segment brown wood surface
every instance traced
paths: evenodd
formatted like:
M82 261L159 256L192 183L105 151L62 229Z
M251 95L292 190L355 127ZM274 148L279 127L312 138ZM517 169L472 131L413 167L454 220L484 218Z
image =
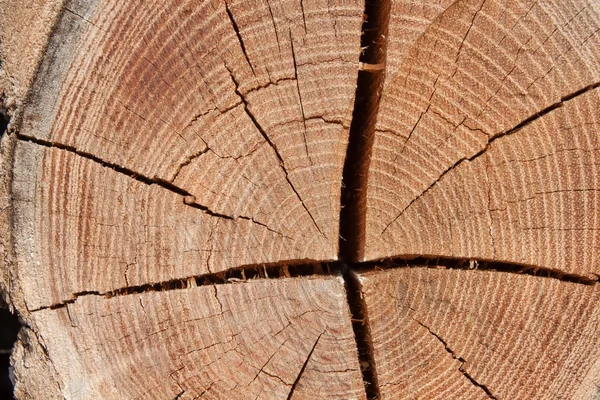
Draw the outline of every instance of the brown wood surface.
M596 1L463 0L434 2L422 0L134 0L0 0L0 113L11 121L0 147L0 294L24 325L12 354L11 372L17 399L97 399L170 398L253 399L258 398L405 399L592 399L600 397L599 293L600 218L599 177L600 3Z
M600 92L593 89L562 103L560 107L535 120L517 132L500 138L489 145L485 152L472 159L462 161L413 202L388 227L384 236L389 239L388 251L400 254L432 254L459 257L509 261L553 269L594 279L600 274L598 259L600 212L598 161L600 146L599 126Z
M589 286L552 279L493 271L436 269L415 267L411 268L372 272L362 275L363 293L368 312L378 376L383 398L592 398L598 395L597 383L600 378L600 343L597 339L600 332L600 294L597 285Z
M98 296L86 296L64 308L40 311L36 319L45 339L49 356L58 370L65 371L62 389L66 396L77 398L181 398L363 398L364 394L342 280L338 278L317 279L296 278L207 286L162 292L151 292L108 299ZM113 360L108 366L106 360Z
M475 257L526 263L590 275L598 271L594 254L598 246L598 235L593 230L599 203L594 191L596 169L581 160L597 151L595 128L597 91L591 88L600 83L598 19L598 3L565 1L555 7L543 2L525 1L458 1L446 8L428 6L414 7L422 13L412 31L414 38L409 50L391 57L377 123L368 190L367 259L404 254L436 254L461 257ZM392 21L389 42L402 41L393 35L404 35L402 25L396 32ZM593 225L590 233L581 223L580 214ZM446 179L458 179L450 184L454 193L443 189ZM431 195L436 198L436 205L424 204ZM574 241L570 235L576 230L582 231ZM536 121L520 130L524 122L532 119Z

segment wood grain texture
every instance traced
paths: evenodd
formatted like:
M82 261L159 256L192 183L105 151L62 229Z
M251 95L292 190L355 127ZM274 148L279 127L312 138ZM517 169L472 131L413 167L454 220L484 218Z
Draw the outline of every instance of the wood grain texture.
M37 238L19 251L28 259L23 265L41 265L54 277L47 279L33 270L23 279L44 280L32 288L29 305L34 308L60 302L81 291L96 291L218 271L246 264L303 259L336 260L340 180L358 66L361 9L359 3L282 3L273 10L268 3L182 2L68 2L35 85L35 95L26 111L20 134L47 146L61 146L44 154L25 143L16 160L17 191L20 220L37 225L21 229ZM211 217L184 205L182 197L152 184L149 188L111 170L121 168L152 183L168 183L175 191L189 194L185 201L206 210ZM40 182L40 192L19 193L21 182ZM116 239L126 231L124 240Z
M568 101L514 133L495 140L484 153L472 159L461 162L407 208L390 227L386 235L392 248L400 254L434 254L462 258L472 258L510 261L576 275L595 280L600 273L598 258L600 246L600 208L598 160L600 147L598 134L600 95L599 89L593 89Z
M12 225L12 182L10 178L10 172L12 169L12 157L16 140L14 138L11 140L2 140L0 144L0 229L4 232L10 232ZM10 295L9 288L11 279L10 274L9 262L12 262L12 251L13 247L12 238L8 235L0 235L0 259L5 260L2 264L2 268L0 268L0 295L4 304L12 304L13 302L9 301Z
M456 166L492 149L491 142L551 107L556 107L562 100L590 87L600 81L598 43L598 3L563 1L553 3L521 1L457 1L435 16L419 36L415 34L409 51L404 52L402 61L394 60L397 70L387 77L381 102L369 179L367 221L367 259L404 254L419 254L422 250L417 242L413 247L406 243L403 231L412 225L399 223L446 173L451 173ZM454 236L472 236L467 252L503 260L520 260L534 263L551 261L551 267L590 273L595 267L587 261L579 266L577 261L535 259L533 246L528 248L530 256L517 255L515 248L521 245L517 236L497 244L495 257L490 245L483 251L476 249L479 237L488 240L477 231L465 232L460 230L452 228ZM519 185L541 178L539 185L560 185L560 174L578 174L577 179L589 180L591 172L580 169L566 173L565 168L556 158L550 175L544 171L534 177L524 169L510 173L510 184ZM411 18L410 14L391 16L390 42L394 43L395 22ZM568 240L553 238L550 228L539 235L540 240L557 241L566 249ZM562 133L548 130L548 136L530 147L553 146L553 135ZM582 124L586 119L583 113L571 113L567 118L571 126ZM530 204L529 214L546 215L543 204ZM566 218L559 223L565 228L579 229L574 220L567 221L566 213L555 218ZM572 196L563 196L560 201L568 208L578 207ZM529 129L514 134L527 142ZM449 203L459 214L461 205ZM479 191L485 190L485 182L480 182ZM489 218L485 212L475 220ZM436 220L427 222L427 226L440 223ZM439 247L443 255L451 255ZM443 240L434 236L431 241ZM428 235L421 230L420 237ZM478 227L486 225L480 220Z
M17 150L13 189L14 193L16 248L19 275L23 283L27 307L31 310L58 304L74 297L76 293L94 291L103 293L120 288L164 281L216 272L231 268L273 260L305 258L307 251L316 248L320 237L304 238L298 237L293 225L281 232L247 218L230 219L211 215L185 204L182 196L157 185L149 185L68 151L21 142Z
M0 111L3 107L12 112L19 110L24 104L37 70L53 27L60 12L63 0L0 0Z
M588 399L598 395L597 383L600 376L600 345L598 341L600 312L598 287L565 282L554 279L490 271L419 268L402 268L362 275L363 293L368 310L376 363L382 398L475 399L557 398Z
M240 398L459 399L600 398L600 288L599 116L600 99L600 2L591 0L377 0L115 0L0 1L0 112L15 116L0 145L0 294L19 315L24 325L11 359L16 399Z
M364 398L364 392L341 278L291 279L256 281L114 297L109 299L94 295L82 296L74 303L55 310L41 310L33 314L62 382L61 389L64 396L73 399L117 398L138 399L154 398L205 399L292 398Z
M282 2L273 7L267 2L182 1L124 2L108 1L68 2L51 47L58 55L46 58L37 81L38 95L25 115L22 134L75 148L110 163L124 166L142 176L171 182L195 196L195 201L216 212L233 216L245 215L270 226L274 220L293 228L305 237L320 237L321 241L307 257L336 258L340 179L358 67L361 8L360 2Z
M397 0L390 3L390 12L389 31L387 39L387 45L385 69L386 73L386 86L391 85L393 80L397 77L398 73L402 69L408 55L414 52L414 46L416 41L423 36L429 27L436 19L442 13L457 0L440 0L436 1L414 0Z
M20 330L17 342L14 345L10 359L11 365L10 371L12 380L14 385L14 390L13 394L15 399L32 399L39 398L47 400L64 400L65 397L61 390L62 380L57 371L55 366L49 357L44 343L40 341L39 334L33 329L24 325Z

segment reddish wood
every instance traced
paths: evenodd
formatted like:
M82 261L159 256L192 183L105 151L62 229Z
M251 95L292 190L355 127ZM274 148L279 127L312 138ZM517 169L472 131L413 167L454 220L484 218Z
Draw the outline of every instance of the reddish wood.
M598 111L600 107L600 6L596 1L464 0L455 1L243 0L0 0L0 112L12 121L0 144L0 294L24 324L11 358L17 399L110 398L594 398L598 396L598 261L600 234Z

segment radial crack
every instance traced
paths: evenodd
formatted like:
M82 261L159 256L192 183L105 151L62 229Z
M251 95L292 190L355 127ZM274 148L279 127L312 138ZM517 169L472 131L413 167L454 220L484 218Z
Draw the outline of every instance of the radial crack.
M289 339L286 339L281 343L275 351L260 368L258 372L256 374L253 379L248 385L248 386L254 382L262 372L269 376L274 376L264 371L264 369L269 363L273 358L285 344ZM285 384L286 383L281 380L281 378L277 377L280 381Z
M480 6L473 16L471 20L470 24L464 36L463 37L459 47L455 61L455 63L457 63L459 59L464 43L472 28L474 24L475 20L475 19L478 14L482 9L485 3L485 0L483 0Z
M239 96L243 103L245 112L255 127L273 150L278 159L280 168L281 168L288 183L315 226L317 230L322 236L326 238L326 235L321 230L312 214L304 202L299 193L296 189L290 178L287 170L285 167L285 163L276 145L274 144L258 121L250 110L248 102L245 96L239 91L239 83L235 77L232 70L226 65L225 66L229 71L231 79L235 86L235 93Z
M343 170L340 196L339 257L348 262L363 262L364 254L366 228L367 194L369 170L381 95L385 77L385 68L389 18L391 5L390 0L366 1L364 15L368 16L364 21L362 28L361 49L366 50L360 54L354 106L349 132L348 145Z
M591 278L587 276L576 274L570 274L560 270L529 264L505 261L500 261L478 258L457 258L440 255L417 256L411 255L398 255L393 257L360 263L353 266L354 270L361 273L370 271L403 268L421 267L455 269L487 271L500 272L523 275L527 275L560 280L560 281L586 285L593 285L599 282L600 277Z
M300 0L300 4L302 13L303 24L305 36L307 33L307 28L305 11L304 6L304 1L302 0Z
M439 335L434 332L427 326L415 318L411 314L411 319L424 328L432 335L443 345L445 350L455 359L461 362L461 364L458 370L475 386L481 389L491 399L497 400L497 397L493 395L489 389L485 385L478 382L467 372L464 369L464 365L467 361L461 357L456 355L453 350L449 347L446 341L442 339Z
M246 220L250 221L255 224L262 226L269 231L274 233L284 238L292 240L293 238L282 233L269 227L269 226L261 222L255 220L254 218L250 217L242 216L238 216L237 218Z
M576 98L596 88L600 87L600 82L596 82L565 96L561 97L561 100L541 110L536 112L523 120L511 128L496 134L490 137L482 149L470 157L463 157L442 172L440 176L435 180L424 190L407 204L392 221L388 223L382 231L380 235L384 235L391 225L397 221L410 206L422 197L428 192L448 173L459 166L463 162L467 161L471 162L487 152L492 144L497 140L506 136L512 135L520 131L526 126L532 123L538 119L563 106L563 104Z
M600 87L600 82L596 82L586 86L574 92L564 96L557 102L534 113L509 129L501 132L493 136L489 139L485 149L471 158L474 158L484 152L491 143L500 138L505 136L512 135L531 123L558 108L562 107L563 104L576 98L596 88Z
M311 165L313 164L312 158L309 153L307 139L306 135L307 131L306 122L307 119L305 113L303 105L302 97L299 85L298 71L298 67L297 63L291 30L291 28L289 32L291 46L294 69L295 77L297 92L299 99L300 107L302 115L304 145L305 151Z
M372 340L368 315L368 309L363 297L362 287L359 276L354 272L355 266L344 266L343 275L346 289L347 301L351 315L351 319L356 345L361 372L365 388L366 397L370 400L380 399L381 395L378 380L374 351L374 345Z
M319 341L323 334L325 333L326 329L319 334L319 335L316 340L307 356L307 357L302 366L294 382L291 387L290 391L288 395L287 400L291 399L296 388L298 383L300 380L304 372Z
M167 180L156 177L152 178L145 176L135 171L120 165L110 162L104 160L95 155L79 150L72 146L62 144L17 133L17 139L23 141L28 142L48 148L54 148L71 153L101 165L102 166L129 177L148 186L155 185L183 197L184 204L202 211L206 214L215 217L234 221L238 219L248 220L273 232L285 238L290 237L269 227L265 224L257 221L254 218L240 215L233 216L213 211L207 206L197 203L195 197L184 189Z
M403 144L403 146L400 152L401 156L404 152L406 148L406 146L408 142L411 138L413 134L420 122L423 116L423 115L427 113L431 105L430 103L425 110L421 112L417 120L413 126L406 139Z
M443 171L439 177L434 181L424 190L417 196L410 201L399 213L392 221L388 223L381 233L380 235L384 235L391 225L397 221L404 213L408 208L422 197L428 193L444 176L463 162L470 159L466 158L461 158L456 162L452 165Z
M273 27L275 34L278 47L279 54L281 54L281 48L278 33L274 15L272 9L270 2L267 0L267 3L273 26Z
M187 157L186 158L183 162L181 162L170 181L171 183L175 182L175 181L181 172L183 168L189 165L196 159L205 154L209 151L212 150L207 146L205 146L205 148Z
M235 20L226 0L225 5L226 12L234 30L238 39L241 49L252 72L256 76L253 66L246 50L246 48L236 21Z
M73 293L71 298L58 303L29 310L31 312L50 309L60 309L76 302L79 298L87 296L97 296L106 298L151 292L160 292L185 289L203 286L213 286L214 294L223 311L223 306L219 300L216 285L245 283L255 279L271 279L319 276L333 276L338 274L340 267L337 262L326 263L309 260L283 260L276 263L268 264L264 263L242 266L214 273L195 275L158 282L123 287L104 292L90 290ZM325 268L320 264L327 264Z

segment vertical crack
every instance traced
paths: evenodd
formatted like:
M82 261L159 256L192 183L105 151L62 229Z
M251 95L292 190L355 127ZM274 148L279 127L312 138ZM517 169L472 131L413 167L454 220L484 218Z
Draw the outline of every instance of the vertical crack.
M311 165L313 165L312 159L309 153L306 134L307 132L305 111L304 110L301 92L299 87L298 68L291 30L290 28L289 36L290 34L290 39L292 54L294 69L297 90L303 122L303 135L305 151Z
M360 67L358 74L356 93L348 144L342 178L341 195L340 228L339 257L347 262L363 262L364 256L366 221L366 210L368 175L373 144L375 127L385 74L386 42L388 32L390 5L390 0L367 0L365 4L365 13L366 17L362 28L361 49L365 50L360 56Z
M381 395L377 377L374 353L367 310L359 278L351 269L364 259L364 250L365 246L368 174L381 95L384 83L387 41L391 0L365 0L365 7L361 41L361 50L354 106L349 132L348 144L342 176L340 203L339 242L339 259L350 264L344 266L344 277L347 299L351 317L363 382L367 399L379 399Z
M347 267L343 275L345 283L348 304L350 309L352 325L355 337L360 367L361 371L367 399L372 400L381 398L376 369L376 365L374 355L374 348L371 335L367 309L366 305L363 298L362 287L359 276Z
M273 26L273 27L275 34L278 47L279 54L281 55L281 48L278 33L274 15L272 9L270 2L267 0L267 3Z
M303 24L305 35L307 34L306 13L305 15L304 3L303 0L300 0L300 4L302 13Z
M235 20L227 2L225 0L225 9L234 30L238 39L242 51L253 74L256 76L253 66L249 57L247 53L243 39L242 39L240 31L236 21Z

